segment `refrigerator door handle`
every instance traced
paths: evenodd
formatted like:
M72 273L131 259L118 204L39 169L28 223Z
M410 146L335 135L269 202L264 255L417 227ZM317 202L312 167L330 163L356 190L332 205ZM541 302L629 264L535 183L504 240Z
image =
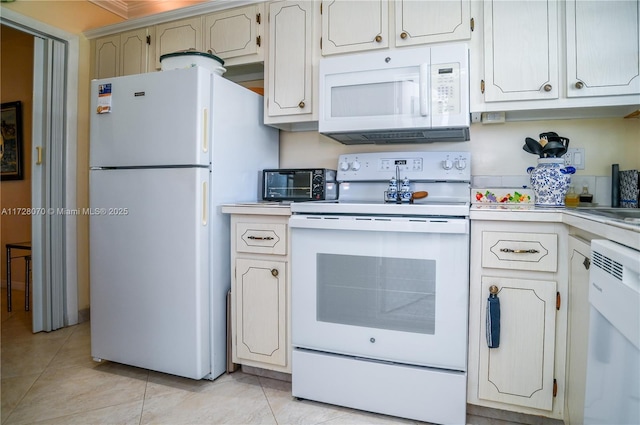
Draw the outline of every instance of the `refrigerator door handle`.
M209 140L208 133L208 109L204 107L203 114L203 135L202 148L204 153L208 152L208 138Z
M202 225L206 227L208 220L208 192L207 183L205 180L202 185Z

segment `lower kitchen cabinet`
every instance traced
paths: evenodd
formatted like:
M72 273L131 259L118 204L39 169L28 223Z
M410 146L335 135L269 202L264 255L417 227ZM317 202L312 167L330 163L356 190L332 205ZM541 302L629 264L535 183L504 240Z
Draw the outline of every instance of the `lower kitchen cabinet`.
M231 346L233 363L282 372L291 373L290 305L290 262L288 221L289 215L268 215L246 214L247 207L223 207L223 212L231 212L231 263L232 271L231 294ZM277 208L278 213L283 213L283 208ZM244 210L245 214L233 213Z
M472 220L471 231L470 298L468 374L468 403L481 406L558 419L564 419L565 366L567 325L567 309L565 303L568 293L567 229L560 223L532 222L509 222ZM493 284L499 289L497 295L500 302L500 342L497 348L489 348L486 336L487 302Z
M479 348L480 360L479 365L478 398L551 411L553 403L556 308L556 290L557 286L556 281L531 280L482 276L482 291L488 299L490 286L496 285L499 291L497 295L500 301L500 345L496 348L488 348L487 344L480 344ZM481 309L480 334L485 335L487 309Z
M286 271L287 263L283 261L268 261L251 259L237 258L235 262L235 284L232 289L235 293L234 313L236 348L234 352L233 361L241 364L243 359L261 362L279 366L286 366L287 361L286 314L287 276Z
M569 319L567 363L567 380L566 413L565 424L582 424L583 422L586 382L586 374L590 309L588 297L591 250L589 242L575 236L569 236L569 259L570 263L569 286L570 293L569 306Z

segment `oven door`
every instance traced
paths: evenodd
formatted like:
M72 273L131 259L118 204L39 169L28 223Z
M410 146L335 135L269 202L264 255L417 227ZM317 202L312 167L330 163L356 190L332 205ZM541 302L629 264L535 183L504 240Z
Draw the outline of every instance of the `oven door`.
M387 361L465 371L466 367L468 302L469 220L462 218L447 219L394 217L320 216L293 215L290 220L292 247L292 341L294 347Z

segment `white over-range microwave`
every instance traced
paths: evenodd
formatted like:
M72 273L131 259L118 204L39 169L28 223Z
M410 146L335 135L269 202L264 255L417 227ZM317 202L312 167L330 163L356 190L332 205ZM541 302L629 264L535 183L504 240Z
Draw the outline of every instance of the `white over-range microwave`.
M470 114L469 109L469 60L468 45L463 42L443 45L358 54L322 59L319 65L319 132L345 144L362 144L419 143L441 141L469 141Z

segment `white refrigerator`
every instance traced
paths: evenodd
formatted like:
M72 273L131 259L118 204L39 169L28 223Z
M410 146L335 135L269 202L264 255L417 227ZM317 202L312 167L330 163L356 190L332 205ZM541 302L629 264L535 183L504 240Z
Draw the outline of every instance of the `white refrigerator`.
M195 67L92 81L91 91L90 170L90 308L92 357L97 361L106 360L195 379L214 379L226 370L226 295L230 285L229 218L221 213L219 205L232 202L255 202L258 198L260 169L278 167L279 153L278 130L263 125L262 97L203 68Z

